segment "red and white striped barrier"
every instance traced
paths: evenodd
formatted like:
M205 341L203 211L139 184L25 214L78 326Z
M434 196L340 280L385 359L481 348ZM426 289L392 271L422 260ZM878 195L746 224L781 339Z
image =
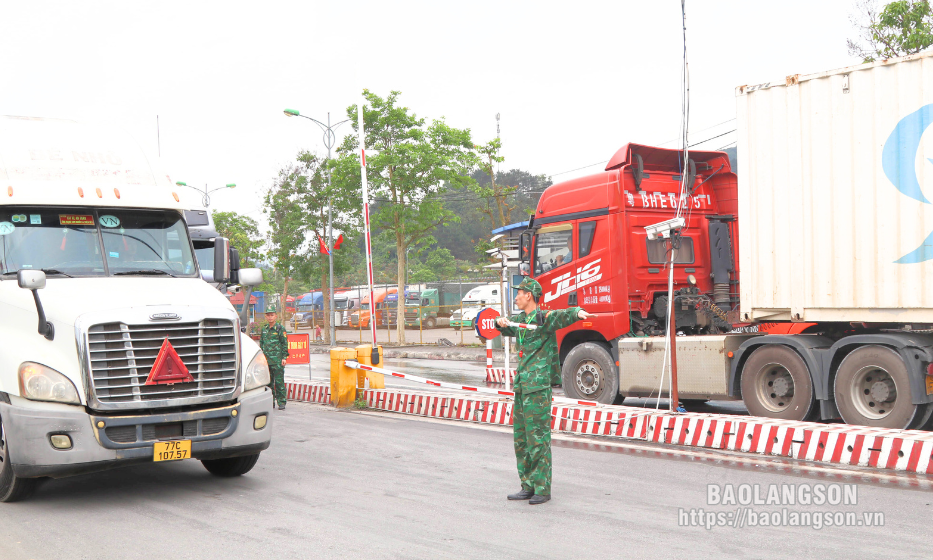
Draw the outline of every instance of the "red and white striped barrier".
M914 430L895 430L846 425L791 421L721 414L675 413L653 409L599 404L561 403L555 399L552 411L552 430L585 435L616 437L662 444L729 451L799 460L819 464L845 465L933 475L933 432ZM510 392L490 390L459 394L392 389L370 390L363 392L367 405L373 409L435 418L511 426L512 400ZM287 397L291 400L319 403L329 403L329 385L287 382ZM371 370L412 380L424 379L377 368ZM454 384L442 384L453 389L462 388Z
M516 373L516 369L511 369L487 367L486 370L486 383L499 383L504 384L507 376L510 383L514 382L514 378Z
M514 392L482 387L462 385L446 382L440 382L421 377L372 366L363 365L354 360L346 360L345 365L351 368L371 371L385 375L399 378L443 388L475 392L499 396L514 397ZM564 398L566 397L552 397L553 402L584 406L600 406L599 402Z

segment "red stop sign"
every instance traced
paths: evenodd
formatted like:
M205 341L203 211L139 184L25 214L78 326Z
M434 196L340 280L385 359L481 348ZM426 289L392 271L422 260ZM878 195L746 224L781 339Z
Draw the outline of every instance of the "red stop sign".
M479 312L475 320L475 328L478 336L485 339L493 339L501 334L499 332L496 328L495 321L500 316L499 312L491 308L486 308Z

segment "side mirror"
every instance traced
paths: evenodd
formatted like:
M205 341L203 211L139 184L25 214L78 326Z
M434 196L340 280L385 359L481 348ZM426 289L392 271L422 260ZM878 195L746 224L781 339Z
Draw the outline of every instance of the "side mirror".
M19 287L24 289L33 290L44 289L46 286L46 275L44 271L40 270L24 270L22 269L17 272L17 279Z
M529 262L531 254L531 248L532 232L526 231L521 234L520 239L520 262Z
M227 283L230 279L231 275L230 252L230 245L228 239L221 237L216 237L215 242L213 272L213 278L215 282L222 283Z
M213 283L214 282L213 277L213 271L211 270L206 270L202 269L201 272L201 279L209 283Z
M239 281L240 285L254 287L263 283L263 273L261 269L257 268L246 268L238 270Z
M520 275L523 276L530 276L530 264L525 262L522 262L519 267Z
M52 323L47 321L41 301L37 291L46 287L46 275L44 271L38 270L21 270L17 272L18 287L30 290L33 294L38 316L38 333L43 336L48 340L54 340L54 327Z

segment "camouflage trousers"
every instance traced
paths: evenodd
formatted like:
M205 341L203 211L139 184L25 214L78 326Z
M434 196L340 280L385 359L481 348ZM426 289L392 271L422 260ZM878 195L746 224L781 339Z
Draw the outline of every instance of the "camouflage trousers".
M279 406L285 406L286 400L286 389L284 377L284 367L280 366L276 367L270 364L269 368L270 372L270 384L268 385L272 390L275 403Z
M516 394L512 414L515 452L518 472L523 490L533 490L535 494L549 496L551 492L552 464L550 426L552 393L550 388L542 391L524 394Z

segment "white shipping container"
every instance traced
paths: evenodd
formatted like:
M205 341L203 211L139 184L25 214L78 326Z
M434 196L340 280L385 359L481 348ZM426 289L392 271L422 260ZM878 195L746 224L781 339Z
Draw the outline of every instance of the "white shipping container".
M773 320L865 322L933 322L933 70L933 52L803 76L790 76L781 82L737 87L739 234L742 320Z

